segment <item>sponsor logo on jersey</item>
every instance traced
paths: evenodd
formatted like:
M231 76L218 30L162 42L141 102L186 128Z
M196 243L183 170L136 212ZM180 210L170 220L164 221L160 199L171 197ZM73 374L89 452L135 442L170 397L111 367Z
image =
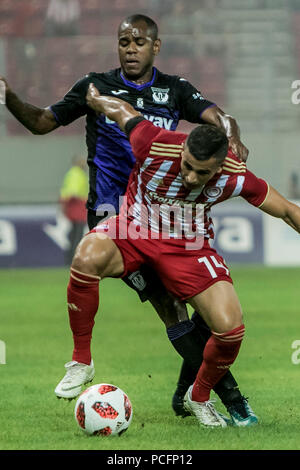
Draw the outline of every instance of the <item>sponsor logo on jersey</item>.
M105 122L108 124L116 124L116 122L110 119L106 116L105 117Z
M128 93L128 92L127 90L123 90L119 89L120 90L112 90L111 93L115 95L119 95L121 94Z
M152 93L152 97L154 102L159 104L166 103L168 102L169 96L168 91L169 93L169 88L167 89L163 89L159 88L151 87Z
M139 97L138 99L137 97L137 102L136 106L139 108L143 108L144 106L144 102L143 98Z
M224 190L220 187L214 186L216 187L210 187L204 188L203 193L205 197L212 198L216 198L220 197L223 191Z
M185 207L187 206L192 208L196 208L201 205L201 206L204 204L201 204L194 202L187 201L185 198L184 200L178 199L165 197L161 196L155 192L147 190L146 191L147 195L149 195L152 201L155 201L161 204L164 204L174 206Z
M204 100L203 95L202 97L201 93L197 92L198 93L195 93L192 95L194 100L198 99L203 100Z
M145 118L151 122L156 126L162 128L164 128L168 130L171 130L172 122L173 124L173 119L169 119L164 117L156 116L151 115L143 114Z

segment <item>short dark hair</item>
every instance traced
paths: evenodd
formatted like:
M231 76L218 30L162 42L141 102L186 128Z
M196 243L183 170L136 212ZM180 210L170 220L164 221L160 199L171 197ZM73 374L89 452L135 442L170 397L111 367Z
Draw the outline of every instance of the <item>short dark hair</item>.
M120 30L120 26L125 22L132 24L142 21L146 23L151 35L152 40L154 40L158 39L158 27L155 21L153 20L149 17L145 15L139 14L133 14L124 19L121 23L119 27L119 31Z
M213 156L220 163L222 163L226 157L228 152L228 145L229 145L227 137L224 131L216 126L208 124L204 124L198 126L192 130L188 137L186 141L189 151L194 158L198 160L208 160Z

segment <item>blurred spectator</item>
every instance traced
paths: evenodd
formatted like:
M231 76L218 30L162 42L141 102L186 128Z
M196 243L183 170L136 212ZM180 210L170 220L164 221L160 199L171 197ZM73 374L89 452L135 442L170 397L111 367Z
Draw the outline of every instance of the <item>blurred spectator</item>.
M62 187L60 193L60 202L63 213L71 223L71 229L69 233L69 237L70 245L65 254L65 264L70 265L77 245L83 236L87 218L86 202L88 194L88 177L86 171L86 165L85 160L80 157L74 157L72 166L66 174L64 178Z
M181 0L176 0L172 5L169 12L162 17L161 22L161 27L164 32L163 49L162 48L161 58L165 61L172 57L176 57L179 61L182 59L186 59L194 55L194 43L192 35L193 27L193 17L190 11L188 3L185 3ZM174 73L178 73L177 69Z
M46 23L45 28L47 36L64 36L75 35L79 34L79 22L81 13L79 0L50 0L47 10L46 17Z
M219 0L205 0L202 4L202 8L195 11L193 15L193 33L195 40L196 53L199 55L223 55L225 51L224 50L225 44L223 11L220 8L220 4Z
M161 28L166 35L171 34L175 34L177 35L184 34L188 35L191 34L193 27L193 17L188 8L188 3L181 0L176 0L169 12L162 17L161 22Z
M300 10L300 0L290 0L290 7L294 10Z

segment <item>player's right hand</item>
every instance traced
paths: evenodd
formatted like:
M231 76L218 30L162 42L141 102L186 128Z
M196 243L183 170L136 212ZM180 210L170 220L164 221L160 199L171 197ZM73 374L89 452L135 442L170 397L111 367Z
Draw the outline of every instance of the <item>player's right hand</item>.
M117 98L100 94L98 90L93 83L90 83L86 97L86 101L88 106L93 109L97 113L102 113L106 114L112 111L115 111L121 107L119 106L125 102Z
M249 151L241 141L239 138L240 137L233 136L235 137L231 136L233 137L229 137L229 144L233 152L241 161L246 162L249 154Z
M86 96L86 100L88 105L93 108L93 106L95 103L95 99L101 96L98 90L93 83L90 83L88 89L87 95Z
M88 89L86 96L86 102L88 106L92 109L98 114L103 112L101 100L100 98L102 98L98 90L93 83L90 83Z

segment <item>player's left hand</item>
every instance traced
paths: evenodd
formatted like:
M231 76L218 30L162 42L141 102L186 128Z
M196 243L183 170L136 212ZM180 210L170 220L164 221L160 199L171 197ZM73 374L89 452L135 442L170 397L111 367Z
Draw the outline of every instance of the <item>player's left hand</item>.
M249 154L249 151L239 139L240 138L234 137L230 137L229 140L229 145L233 152L238 158L244 162L246 162Z

